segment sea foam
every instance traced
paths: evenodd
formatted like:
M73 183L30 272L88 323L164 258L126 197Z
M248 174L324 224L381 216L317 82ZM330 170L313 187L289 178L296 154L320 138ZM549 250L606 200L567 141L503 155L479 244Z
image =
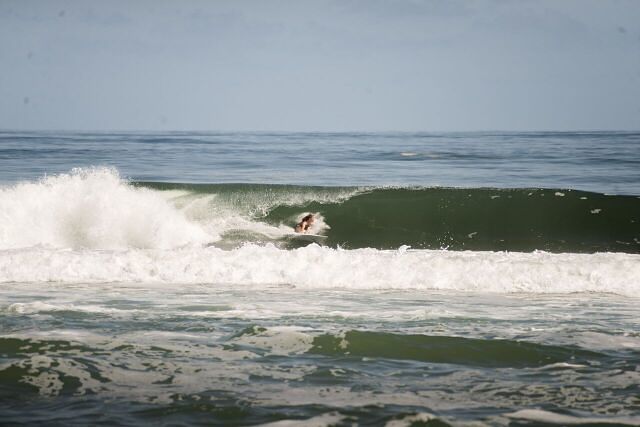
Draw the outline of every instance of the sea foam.
M0 250L42 246L53 248L82 249L172 249L185 246L201 246L220 241L226 235L240 234L241 239L273 241L284 238L293 232L292 225L308 212L301 211L287 220L287 224L272 225L256 219L280 204L299 205L314 200L324 201L343 200L359 190L353 189L331 191L291 189L282 189L277 194L261 189L246 189L242 194L230 193L203 193L181 189L177 190L158 190L135 185L120 176L116 168L75 168L69 173L45 177L37 181L20 183L12 186L0 187ZM330 229L320 213L315 212L317 218L311 232L318 233Z
M38 247L0 251L0 282L24 282L95 283L112 282L172 284L228 284L246 287L284 285L302 288L395 289L445 290L505 293L521 292L540 293L602 292L633 296L640 295L640 255L619 253L573 254L485 252L433 250L385 250L369 249L344 250L313 245L293 250L284 250L271 245L248 244L236 249L224 250L213 247L204 248L188 247L171 250L62 250Z
M35 182L27 182L0 189L0 249L27 247L41 245L62 248L122 249L127 248L172 248L189 244L201 244L217 238L190 220L157 192L129 185L119 175L115 169L105 168L74 169L71 173L47 177Z

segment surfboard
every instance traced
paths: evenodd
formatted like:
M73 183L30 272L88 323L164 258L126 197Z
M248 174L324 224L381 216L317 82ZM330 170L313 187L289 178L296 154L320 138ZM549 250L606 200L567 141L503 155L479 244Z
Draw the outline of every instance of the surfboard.
M311 234L307 233L295 233L290 235L289 235L292 239L306 241L314 242L319 243L325 240L328 236L324 235Z

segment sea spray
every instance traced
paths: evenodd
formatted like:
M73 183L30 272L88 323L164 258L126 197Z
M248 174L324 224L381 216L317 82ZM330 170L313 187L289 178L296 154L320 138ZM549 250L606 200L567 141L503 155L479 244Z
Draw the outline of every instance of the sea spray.
M155 191L131 186L112 168L73 169L70 173L47 177L35 182L24 182L8 187L0 188L0 249L9 249L42 245L61 248L115 249L134 248L173 248L190 244L202 244L215 239L202 228L189 220Z

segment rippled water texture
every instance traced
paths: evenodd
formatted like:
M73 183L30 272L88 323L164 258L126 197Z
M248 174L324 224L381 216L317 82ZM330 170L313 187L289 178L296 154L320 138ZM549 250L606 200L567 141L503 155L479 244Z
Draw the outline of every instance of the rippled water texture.
M640 134L632 133L305 134L215 133L127 134L37 133L1 132L0 145L0 425L153 425L464 426L640 425ZM293 224L309 212L315 214L312 237L293 234Z
M31 133L0 132L1 182L38 178L42 175L67 172L73 167L115 165L124 176L135 180L202 183L260 183L346 186L359 185L399 185L476 187L567 188L613 194L640 194L640 133L631 132L455 133L436 134L432 133L193 133Z
M46 422L54 410L57 422L92 419L98 412L105 423L150 422L154 420L247 424L322 416L345 422L382 424L426 413L452 424L480 419L487 424L519 423L518 410L534 408L548 412L519 414L538 418L551 414L604 418L620 424L639 422L640 346L638 300L607 295L494 295L409 291L300 290L284 286L265 287L185 285L180 286L51 284L37 288L22 283L2 286L2 301L0 351L4 358L0 378L7 421Z

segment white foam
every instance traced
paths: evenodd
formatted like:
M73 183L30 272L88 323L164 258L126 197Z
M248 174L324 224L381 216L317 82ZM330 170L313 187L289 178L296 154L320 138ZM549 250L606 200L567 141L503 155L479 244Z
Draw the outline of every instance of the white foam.
M581 417L559 414L543 410L535 409L524 409L512 413L506 414L507 417L551 424L569 425L592 424L616 424L631 425L635 426L640 425L640 417Z
M296 426L305 427L327 427L336 425L342 422L346 417L337 412L331 412L323 414L305 420L295 419L283 420L262 424L259 427L298 427Z
M56 247L113 249L118 248L172 248L188 244L201 244L216 238L189 220L156 192L131 186L122 180L115 169L103 168L75 169L70 173L45 178L38 182L27 182L0 189L0 248L5 249L44 245Z
M588 365L574 364L563 362L556 362L558 363L554 363L547 365L543 366L537 369L544 370L566 369L575 369L584 368Z
M640 255L619 253L573 254L487 252L432 250L402 250L392 251L371 249L343 250L313 245L293 250L281 250L272 245L263 246L248 244L232 251L215 248L188 247L172 250L62 250L40 247L0 251L0 282L34 282L87 283L121 282L156 283L230 284L244 287L257 286L288 285L300 288L394 289L413 289L505 293L546 293L605 292L631 296L640 296Z
M118 314L126 314L138 312L138 310L124 310L113 308L107 308L95 305L56 304L52 304L39 301L33 301L35 302L23 303L14 303L9 305L6 310L10 313L19 314L32 314L44 312L71 311L89 313L109 314L113 315Z
M388 421L385 425L385 427L409 427L418 423L425 424L432 420L437 419L435 415L426 412L422 412L413 415L409 415L404 417L400 419L396 419Z
M304 328L289 326L278 326L264 329L254 328L254 333L250 334L245 334L232 340L232 342L253 346L268 350L268 354L275 355L282 355L301 354L306 352L312 347L314 336L304 332Z
M7 187L0 187L0 250L30 247L38 245L74 249L169 249L184 246L200 246L220 241L226 233L240 232L240 241L274 241L291 234L297 216L289 218L288 224L272 225L257 220L277 205L301 205L313 200L323 202L344 200L367 189L346 188L342 189L312 189L288 188L279 190L247 187L240 194L232 192L207 193L185 190L170 190L162 191L133 186L112 168L73 169L70 173L46 177L37 182L26 182ZM316 221L312 228L312 233L320 233L330 228L316 212Z

